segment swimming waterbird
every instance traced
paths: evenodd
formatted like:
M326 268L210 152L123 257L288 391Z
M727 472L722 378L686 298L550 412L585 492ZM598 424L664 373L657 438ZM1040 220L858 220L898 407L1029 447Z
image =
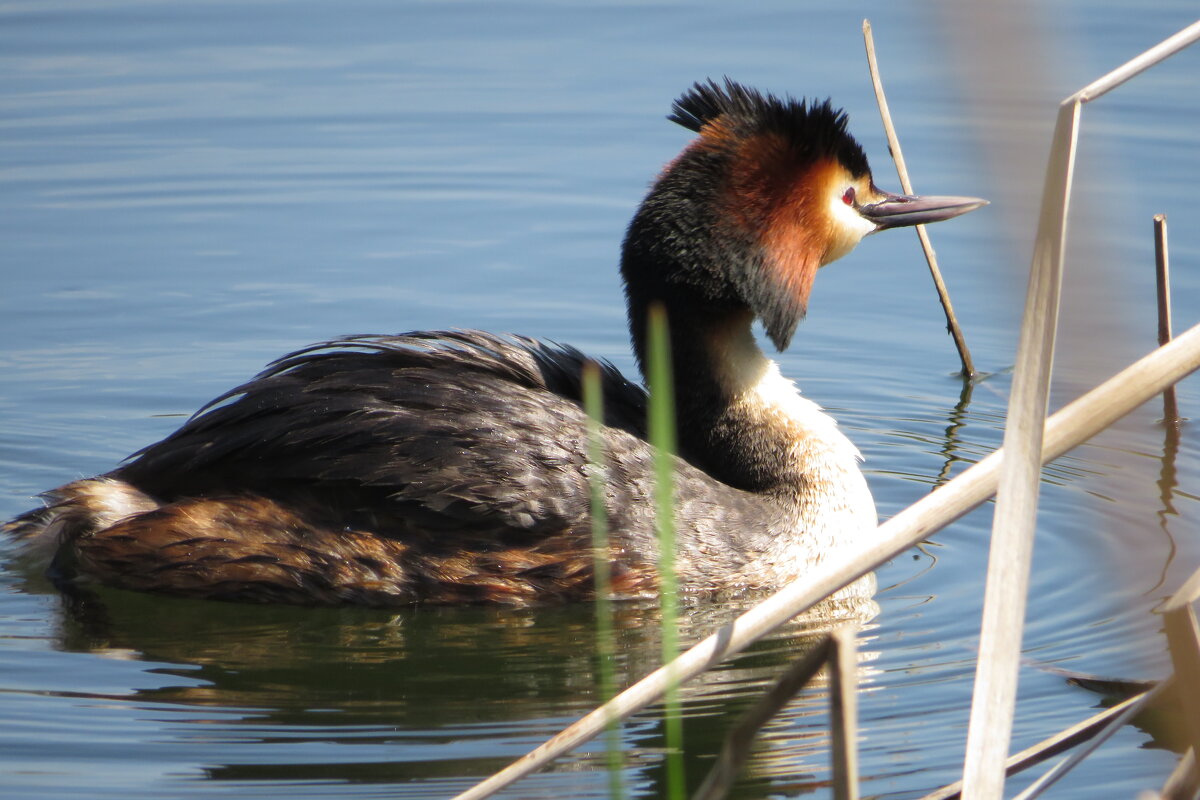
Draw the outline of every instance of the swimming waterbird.
M5 527L48 555L50 573L63 587L93 582L135 590L227 600L308 604L528 603L593 595L586 420L581 404L581 372L588 359L571 347L471 330L337 338L284 356L252 380L213 400L168 438L147 447L108 474L67 484L44 495L47 503ZM976 198L898 196L876 188L863 150L847 131L847 115L825 103L780 98L728 81L698 83L675 101L669 119L698 134L657 178L626 231L621 262L634 350L644 373L649 309L665 309L673 366L679 455L675 460L676 569L681 590L693 594L774 587L804 573L828 552L865 542L876 526L876 512L854 447L817 405L801 396L757 344L751 326L757 318L776 349L786 349L805 311L816 272L880 230L948 219L985 204ZM646 392L605 363L600 369L606 410L603 445L614 595L637 596L657 591L652 452L646 437Z

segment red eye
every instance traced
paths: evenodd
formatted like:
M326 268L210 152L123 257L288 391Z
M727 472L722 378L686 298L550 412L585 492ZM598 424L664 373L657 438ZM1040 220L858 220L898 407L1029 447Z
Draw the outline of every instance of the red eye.
M843 195L842 200L846 205L851 206L855 205L856 196L855 189L850 186Z

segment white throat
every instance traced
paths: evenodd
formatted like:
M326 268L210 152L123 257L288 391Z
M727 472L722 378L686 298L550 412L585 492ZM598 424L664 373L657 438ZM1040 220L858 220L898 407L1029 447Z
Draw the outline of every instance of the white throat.
M802 396L794 383L781 374L777 364L763 353L755 341L748 325L738 331L728 330L716 353L722 381L734 404L740 406L748 419L758 419L786 437L788 456L797 472L803 475L795 538L784 537L778 542L780 551L767 558L780 570L799 569L817 562L832 550L863 545L878 523L873 500L858 463L862 459L858 450L838 428L836 421L814 402Z
M778 364L766 356L756 342L750 329L746 327L736 332L730 331L717 355L723 384L735 403L757 408L774 422L792 429L798 440L812 439L811 444L824 444L830 449L829 456L838 460L849 459L852 463L862 459L858 450L837 428L836 421L824 412L818 404L802 396L794 382L781 374ZM802 447L806 442L796 441L795 447Z

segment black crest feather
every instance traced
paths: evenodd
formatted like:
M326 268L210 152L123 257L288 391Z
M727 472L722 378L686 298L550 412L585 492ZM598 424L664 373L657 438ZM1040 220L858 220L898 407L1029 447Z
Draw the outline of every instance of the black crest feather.
M796 100L787 95L781 98L742 85L726 77L722 85L712 79L697 83L675 101L668 119L692 131L699 132L706 124L721 119L738 137L770 132L782 134L814 155L828 154L835 157L855 176L869 174L869 167L865 152L847 131L848 116L844 111L834 108L829 100L819 101Z

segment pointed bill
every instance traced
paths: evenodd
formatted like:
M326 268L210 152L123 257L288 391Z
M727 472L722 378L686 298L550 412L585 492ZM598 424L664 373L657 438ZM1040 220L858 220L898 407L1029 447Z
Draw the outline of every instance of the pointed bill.
M884 200L861 206L858 210L861 215L876 225L875 232L891 228L931 223L952 218L986 205L988 201L979 198L952 196L922 196L888 195Z

